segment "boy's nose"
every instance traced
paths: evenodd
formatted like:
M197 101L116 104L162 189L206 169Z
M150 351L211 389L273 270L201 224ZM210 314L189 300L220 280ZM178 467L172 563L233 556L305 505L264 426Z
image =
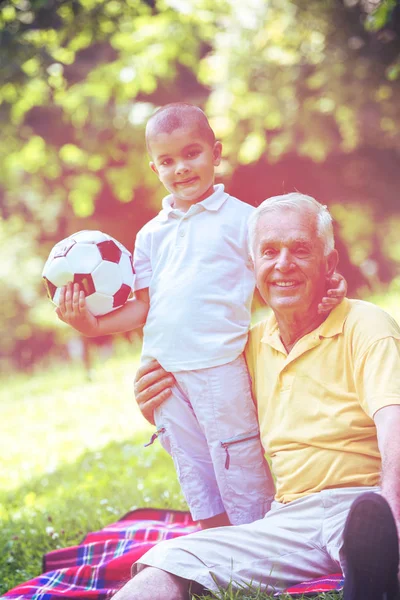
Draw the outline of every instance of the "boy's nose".
M188 171L189 170L185 163L183 162L178 162L180 163L177 163L175 171L177 175Z

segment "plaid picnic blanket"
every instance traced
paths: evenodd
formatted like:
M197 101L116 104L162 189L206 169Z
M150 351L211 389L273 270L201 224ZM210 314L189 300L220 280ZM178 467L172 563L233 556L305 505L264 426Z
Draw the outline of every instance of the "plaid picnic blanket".
M8 591L0 600L78 600L108 600L130 577L131 565L147 551L159 541L173 538L191 533L199 529L198 525L194 523L188 512L148 508L131 511L118 521L107 526L102 530L89 533L78 546L55 550L46 554L43 559L43 574ZM287 590L291 595L317 593L340 589L343 584L342 575L336 574L295 586Z

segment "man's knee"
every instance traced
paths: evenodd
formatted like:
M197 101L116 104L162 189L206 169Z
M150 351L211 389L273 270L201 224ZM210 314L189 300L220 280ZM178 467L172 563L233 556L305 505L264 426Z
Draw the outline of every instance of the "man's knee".
M146 567L133 578L129 581L113 596L113 600L170 600L174 597L174 600L188 600L189 596L189 581L155 567Z

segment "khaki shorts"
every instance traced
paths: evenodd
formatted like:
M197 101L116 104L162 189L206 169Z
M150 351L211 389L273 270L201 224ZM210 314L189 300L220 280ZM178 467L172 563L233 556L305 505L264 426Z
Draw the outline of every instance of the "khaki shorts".
M194 520L202 520L226 512L234 525L252 522L263 517L269 509L274 495L274 485L261 443L256 410L251 392L250 381L244 357L240 356L229 364L193 371L183 371L174 373L177 384L172 390L172 396L155 411L155 419L160 442L173 459L182 490Z
M360 495L368 491L380 491L375 487L329 489L299 499L287 504L274 502L271 509L264 518L253 523L234 527L224 527L202 531L158 544L143 556L132 568L132 576L147 566L153 566L189 580L195 581L210 590L217 590L218 586L227 587L231 582L234 588L251 584L265 591L280 591L292 585L321 576L346 570L341 551L345 521L352 503Z

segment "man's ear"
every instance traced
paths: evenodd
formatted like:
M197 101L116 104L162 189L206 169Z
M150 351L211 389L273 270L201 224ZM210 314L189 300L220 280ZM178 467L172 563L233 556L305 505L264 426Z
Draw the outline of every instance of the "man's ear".
M335 271L338 264L339 258L339 257L338 253L336 249L333 249L326 258L326 277L329 278L333 275Z
M159 174L156 166L154 162L151 161L149 164L150 167L153 172L158 176L159 176Z
M248 253L248 258L247 263L252 270L254 271L255 269L255 263L253 258L250 253L249 251Z
M218 166L220 164L222 153L222 143L218 141L216 141L213 148L213 152L214 166Z

